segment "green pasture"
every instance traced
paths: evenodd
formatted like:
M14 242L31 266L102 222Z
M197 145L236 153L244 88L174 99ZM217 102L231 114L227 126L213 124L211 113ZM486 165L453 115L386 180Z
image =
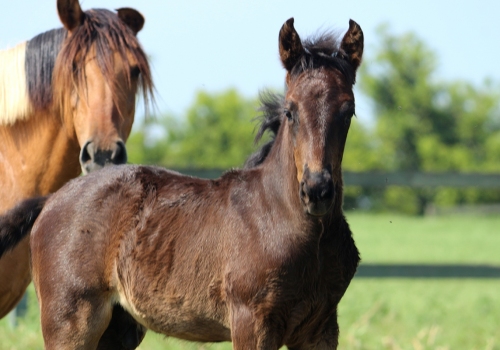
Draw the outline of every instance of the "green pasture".
M438 350L453 349L500 349L500 279L367 279L355 278L339 306L340 340L340 349L434 349ZM376 215L350 212L347 216L365 263L471 263L500 265L500 217L486 216L410 217L388 214ZM21 319L16 329L10 329L6 319L0 320L0 350L43 349L34 291L30 286L29 301L31 306L26 317ZM227 350L231 348L230 344L200 345L165 338L160 335L149 333L139 349L162 349L177 350L186 349Z

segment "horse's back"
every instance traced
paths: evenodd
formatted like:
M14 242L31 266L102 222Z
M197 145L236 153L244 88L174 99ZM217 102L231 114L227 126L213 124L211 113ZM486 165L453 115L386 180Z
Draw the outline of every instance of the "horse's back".
M152 278L158 277L158 268L168 269L169 244L174 244L178 254L181 249L188 251L198 239L195 232L201 225L207 225L206 220L193 220L189 213L207 216L220 209L213 205L201 207L196 199L201 196L214 194L210 191L211 181L185 176L159 167L135 166L127 165L106 168L71 181L50 197L32 230L31 243L34 281L41 272L49 276L51 271L62 274L93 275L109 288L116 288L120 278L117 273L130 274L129 278L135 279L142 274L135 263L139 261L144 265L140 270L150 268Z
M35 280L39 271L60 271L63 265L67 271L78 271L83 274L82 268L88 268L88 271L99 272L103 282L109 280L109 276L105 276L107 259L115 254L117 233L130 225L138 200L143 194L143 189L140 182L135 181L137 174L141 172L142 166L115 166L104 169L70 181L50 197L33 228L31 236L31 247L33 266L33 272ZM151 168L150 172L159 172L159 170Z

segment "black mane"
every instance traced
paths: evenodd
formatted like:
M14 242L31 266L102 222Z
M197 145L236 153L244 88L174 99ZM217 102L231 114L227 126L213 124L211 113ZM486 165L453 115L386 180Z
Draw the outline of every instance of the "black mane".
M30 100L36 109L48 106L52 101L52 76L56 59L61 49L61 46L67 35L67 31L62 28L47 31L36 36L27 42L25 61L25 67L27 87Z
M330 32L326 32L309 37L302 41L305 52L290 72L292 79L300 75L305 71L322 67L336 68L345 76L350 84L355 84L355 71L340 48L340 42L338 36ZM260 98L262 106L259 110L262 113L259 119L261 119L260 125L255 139L255 143L259 142L266 131L270 131L273 138L247 159L243 168L252 168L262 164L268 155L274 143L276 135L279 129L283 115L284 95L270 92L265 92L260 94Z

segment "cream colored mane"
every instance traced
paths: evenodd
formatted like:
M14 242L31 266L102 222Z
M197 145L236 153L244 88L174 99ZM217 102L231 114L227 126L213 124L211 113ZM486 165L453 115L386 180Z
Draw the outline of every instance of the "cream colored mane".
M10 49L0 51L0 125L11 125L20 120L25 120L34 112L29 99L26 81L25 64L26 41Z

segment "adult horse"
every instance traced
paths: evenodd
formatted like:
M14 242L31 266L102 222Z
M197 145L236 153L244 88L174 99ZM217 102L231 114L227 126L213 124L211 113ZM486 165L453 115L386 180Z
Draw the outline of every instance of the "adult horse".
M22 199L54 192L70 179L102 167L107 164L124 164L127 159L125 144L134 119L136 94L141 90L147 102L152 92L152 82L147 57L135 36L144 24L144 17L134 9L123 8L113 12L105 10L91 10L83 12L77 0L57 0L57 9L63 28L47 31L11 49L0 52L0 183L2 187L0 194L0 212L3 212ZM0 318L17 304L30 281L28 238L0 259Z
M24 202L1 219L2 236L11 239L10 246L31 230L32 272L40 303L42 328L46 349L94 349L108 326L114 305L121 305L137 322L154 331L192 341L233 341L233 349L277 349L284 345L292 349L336 349L338 342L337 306L355 272L360 257L342 211L342 187L341 160L354 106L353 84L363 51L363 33L353 20L341 41L328 34L301 42L290 18L280 29L278 50L286 71L287 90L284 98L269 98L264 103L265 112L258 138L268 129L276 132L275 139L254 156L247 169L230 171L217 180L198 179L156 167L136 166L111 167L70 182L53 195Z

